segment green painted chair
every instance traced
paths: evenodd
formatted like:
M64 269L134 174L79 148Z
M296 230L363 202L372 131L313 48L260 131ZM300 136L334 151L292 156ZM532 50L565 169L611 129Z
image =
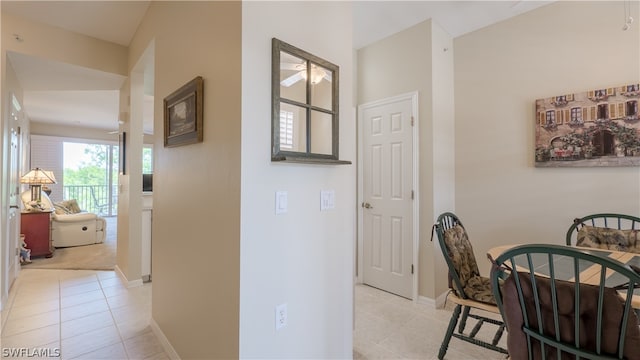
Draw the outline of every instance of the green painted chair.
M624 264L591 250L544 244L530 244L515 247L506 251L495 260L491 276L493 291L508 330L507 347L511 359L625 359L640 360L640 330L637 316L633 309L639 302L632 303L633 292L640 284L640 275ZM536 269L534 274L526 269Z
M619 251L640 253L640 218L629 215L609 213L600 213L586 216L574 219L573 223L569 228L566 235L566 244L584 247L598 248Z
M446 353L452 336L464 341L506 354L507 350L497 345L504 331L505 326L503 322L493 318L470 312L473 309L500 315L492 292L489 278L480 276L473 250L466 231L461 222L455 214L447 212L440 215L433 227L432 236L434 230L437 235L438 241L448 267L450 293L447 299L456 304L451 317L448 328L438 354L438 359L443 359ZM498 326L495 335L491 343L476 338L477 333L485 322ZM468 317L479 320L469 334L464 333ZM456 325L458 325L458 333L454 333Z

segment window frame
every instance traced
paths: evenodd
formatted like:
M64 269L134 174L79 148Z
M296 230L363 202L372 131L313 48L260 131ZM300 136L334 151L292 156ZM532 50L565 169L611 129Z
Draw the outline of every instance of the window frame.
M272 42L272 142L271 161L276 162L280 161L314 163L339 164L350 164L350 161L339 160L339 67L334 64L273 37ZM313 105L311 97L312 87L311 81L306 81L306 87L305 91L306 101L302 102L286 98L280 96L281 78L281 66L280 62L281 52L287 53L304 61L306 65L307 79L311 79L312 64L317 65L331 72L331 110ZM290 151L280 144L280 112L281 104L287 104L303 108L306 113L306 151ZM332 127L331 136L331 154L312 153L311 115L313 111L330 115Z

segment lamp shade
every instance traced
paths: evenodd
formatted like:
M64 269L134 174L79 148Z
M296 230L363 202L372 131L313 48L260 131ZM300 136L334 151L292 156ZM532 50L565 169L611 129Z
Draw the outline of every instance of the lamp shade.
M53 184L57 183L54 175L52 171L43 170L39 168L35 168L26 174L21 177L20 182L24 184L36 185Z

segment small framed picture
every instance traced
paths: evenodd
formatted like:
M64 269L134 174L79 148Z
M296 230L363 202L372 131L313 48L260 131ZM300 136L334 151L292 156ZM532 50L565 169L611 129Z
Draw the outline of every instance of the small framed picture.
M171 94L164 98L164 147L172 147L195 143L203 141L203 78L198 76Z

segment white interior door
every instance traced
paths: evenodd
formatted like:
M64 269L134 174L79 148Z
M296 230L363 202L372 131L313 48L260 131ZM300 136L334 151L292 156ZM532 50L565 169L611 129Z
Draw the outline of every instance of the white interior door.
M363 279L364 283L407 298L413 298L413 199L414 195L413 156L413 122L414 96L407 95L360 106L360 115L362 131L362 210Z

